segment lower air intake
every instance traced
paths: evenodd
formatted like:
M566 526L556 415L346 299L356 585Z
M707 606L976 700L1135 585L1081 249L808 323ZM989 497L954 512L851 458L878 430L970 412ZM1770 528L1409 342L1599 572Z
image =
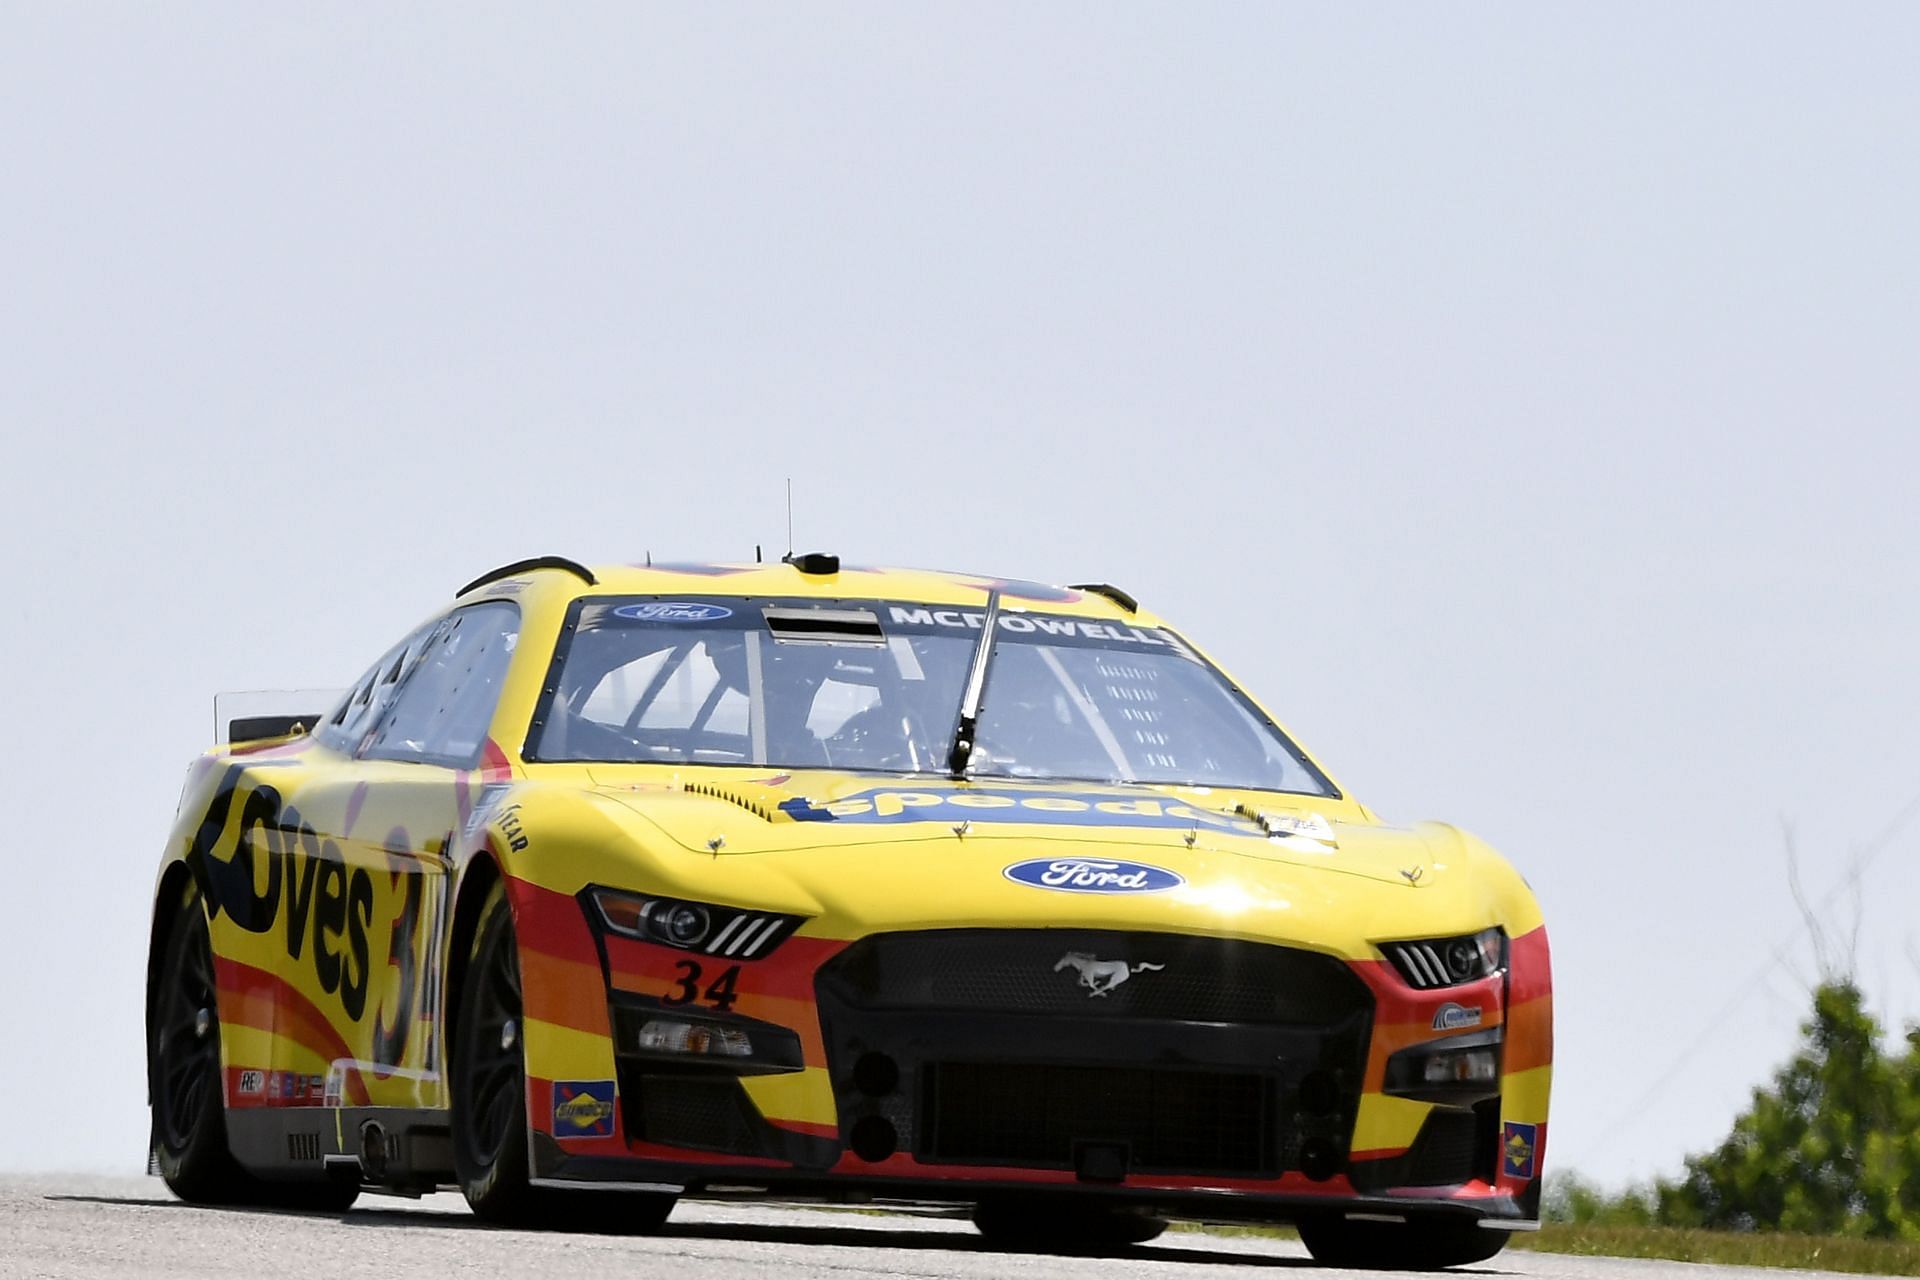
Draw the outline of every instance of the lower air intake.
M1131 1068L942 1063L926 1068L920 1160L941 1163L1011 1164L1026 1167L1076 1168L1076 1149L1091 1144L1125 1150L1131 1172L1276 1175L1280 1161L1270 1081L1254 1074Z

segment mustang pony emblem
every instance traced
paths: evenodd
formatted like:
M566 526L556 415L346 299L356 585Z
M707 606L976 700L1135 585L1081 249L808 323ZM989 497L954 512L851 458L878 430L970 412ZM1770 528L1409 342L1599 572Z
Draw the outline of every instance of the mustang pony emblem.
M1057 973L1071 966L1079 972L1079 985L1089 989L1090 997L1104 997L1136 973L1164 970L1164 965L1144 962L1132 965L1122 960L1099 960L1090 953L1068 952L1055 965L1053 971Z

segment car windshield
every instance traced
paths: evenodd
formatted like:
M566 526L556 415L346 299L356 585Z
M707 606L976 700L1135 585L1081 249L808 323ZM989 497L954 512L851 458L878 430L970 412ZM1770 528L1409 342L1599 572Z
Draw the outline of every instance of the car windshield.
M529 734L528 760L723 765L924 773L944 771L983 612L906 602L592 596L576 603L560 641L556 672ZM1330 795L1333 788L1288 739L1219 673L1169 630L1005 609L1001 612L970 771L972 777L1202 785Z

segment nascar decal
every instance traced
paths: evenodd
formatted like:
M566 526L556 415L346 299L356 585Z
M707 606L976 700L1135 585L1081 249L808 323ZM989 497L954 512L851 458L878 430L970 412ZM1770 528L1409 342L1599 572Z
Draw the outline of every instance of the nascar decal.
M593 1081L554 1081L552 1088L554 1134L559 1137L607 1137L613 1134L615 1084L610 1080Z
M1164 892L1186 883L1180 874L1158 867L1130 861L1078 858L1028 860L1005 868L1003 874L1010 880L1033 887L1074 893L1119 894Z
M1136 792L998 790L963 786L923 786L910 789L878 789L818 805L800 796L781 802L780 811L797 821L845 821L857 824L969 821L1051 825L1136 827L1187 830L1202 827L1249 836L1265 836L1264 828L1242 817L1202 809L1160 796L1144 796Z

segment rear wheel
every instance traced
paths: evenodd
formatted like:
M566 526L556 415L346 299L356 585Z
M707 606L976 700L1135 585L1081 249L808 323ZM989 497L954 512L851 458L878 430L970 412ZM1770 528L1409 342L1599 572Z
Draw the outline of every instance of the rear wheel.
M1297 1225L1302 1241L1316 1262L1329 1267L1394 1270L1434 1270L1486 1261L1507 1244L1510 1233L1485 1229L1470 1221L1412 1221L1405 1223L1357 1222L1339 1218L1301 1220Z
M183 1200L196 1203L231 1203L251 1201L252 1181L230 1155L226 1139L215 984L207 922L198 891L189 885L175 910L159 960L148 1030L149 1090L153 1116L153 1151L156 1164L171 1190Z
M1160 1236L1166 1228L1166 1221L1137 1209L1038 1197L999 1197L981 1201L974 1210L973 1223L985 1238L996 1246L1024 1251L1097 1252L1141 1244Z
M619 1233L649 1232L663 1224L676 1199L671 1195L546 1188L531 1186L526 1105L527 1085L524 1064L522 983L509 905L497 884L482 907L463 981L451 1085L451 1115L456 1176L475 1215L503 1225Z
M250 1205L321 1210L344 1210L357 1198L358 1188L352 1184L263 1182L245 1171L231 1155L226 1130L217 998L208 922L197 888L189 882L182 893L158 960L148 1039L149 1087L153 1116L153 1156L169 1188L182 1199L194 1203Z

